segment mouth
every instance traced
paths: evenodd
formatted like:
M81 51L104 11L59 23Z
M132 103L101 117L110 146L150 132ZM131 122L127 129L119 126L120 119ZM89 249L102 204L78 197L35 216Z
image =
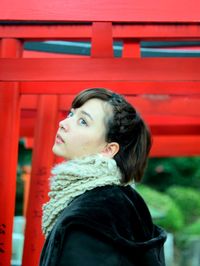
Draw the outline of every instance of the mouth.
M55 139L56 143L60 144L58 143L65 143L65 142L62 137L58 134L56 136L56 141Z

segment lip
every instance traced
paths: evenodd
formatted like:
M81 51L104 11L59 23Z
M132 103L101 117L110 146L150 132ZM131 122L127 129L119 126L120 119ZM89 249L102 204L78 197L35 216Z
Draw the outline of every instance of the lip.
M56 141L55 139L56 143L60 144L58 143L65 143L65 142L61 136L59 135L61 134L57 134L56 137Z

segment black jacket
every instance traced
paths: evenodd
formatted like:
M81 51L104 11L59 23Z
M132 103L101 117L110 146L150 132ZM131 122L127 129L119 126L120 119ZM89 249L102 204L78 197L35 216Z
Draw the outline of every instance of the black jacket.
M164 260L163 245L166 239L165 231L153 224L149 211L145 203L139 194L129 186L124 187L118 186L106 186L96 188L85 193L75 198L68 207L63 210L47 239L43 248L40 260L40 266L112 266L165 266Z

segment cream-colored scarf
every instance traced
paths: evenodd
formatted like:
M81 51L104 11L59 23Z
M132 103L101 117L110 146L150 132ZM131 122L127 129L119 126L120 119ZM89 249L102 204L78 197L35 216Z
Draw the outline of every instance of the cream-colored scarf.
M86 191L94 188L103 186L108 185L121 185L120 181L121 179L121 173L114 160L98 154L71 160L63 163L59 164L52 169L52 175L50 180L50 184L49 201L43 205L42 229L46 238L48 235L62 210L76 197L82 194Z

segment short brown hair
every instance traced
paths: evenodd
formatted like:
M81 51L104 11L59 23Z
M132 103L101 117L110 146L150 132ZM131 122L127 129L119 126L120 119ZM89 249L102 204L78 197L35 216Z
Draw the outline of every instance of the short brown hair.
M141 181L147 161L152 142L149 128L134 107L129 103L125 99L122 95L113 92L107 89L101 88L92 88L83 91L78 94L75 98L72 103L72 108L77 108L81 107L84 103L91 99L95 98L100 99L104 101L109 103L112 107L113 113L111 117L106 121L106 135L105 137L107 142L111 142L113 141L118 143L120 147L119 151L114 157L115 160L122 173L122 178L121 182L124 184L128 183L133 180L137 182Z

